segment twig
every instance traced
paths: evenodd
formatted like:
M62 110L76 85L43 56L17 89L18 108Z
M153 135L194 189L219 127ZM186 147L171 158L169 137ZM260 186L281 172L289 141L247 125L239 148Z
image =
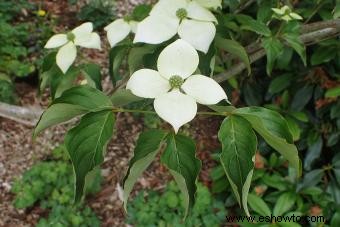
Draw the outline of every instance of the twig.
M322 22L318 22L303 26L301 30L304 31L312 31L308 33L301 35L300 38L306 45L311 45L319 42L326 39L332 38L340 34L340 19L328 21ZM242 61L225 72L215 75L214 79L219 83L223 82L235 76L241 72L246 69L246 65ZM266 54L263 48L260 48L259 50L249 56L250 64L260 59L266 55ZM256 44L259 45L261 44Z

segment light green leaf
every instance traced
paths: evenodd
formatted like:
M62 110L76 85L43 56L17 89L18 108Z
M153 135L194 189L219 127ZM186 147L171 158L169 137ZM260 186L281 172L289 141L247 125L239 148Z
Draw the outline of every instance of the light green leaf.
M224 120L219 130L218 137L222 144L222 152L220 156L220 160L239 204L245 211L249 216L249 212L247 206L247 197L250 185L254 167L254 162L257 146L257 138L250 124L244 118L237 116L230 116Z
M332 88L326 91L325 96L327 98L334 98L340 96L340 87L334 87L336 88Z
M124 207L126 211L127 201L135 183L140 175L142 174L151 163L160 149L163 143L163 141L166 135L167 134L160 130L149 130L151 131L144 132L140 135L137 141L137 144L134 151L134 155L129 164L129 168L123 182L124 196Z
M280 153L285 158L289 161L290 165L298 171L298 175L301 176L301 163L299 159L297 147L293 143L293 137L290 131L287 123L285 119L277 112L260 107L248 107L236 110L234 113L238 115L243 117L250 122L252 126L264 139L268 144Z
M262 22L256 20L249 16L245 15L237 15L236 18L237 21L242 24L241 28L245 30L249 30L254 32L260 35L269 36L271 36L271 32L267 25Z
M271 216L271 212L268 206L263 200L263 199L253 194L249 194L248 197L248 202L250 207L257 213L263 216Z
M170 171L184 196L185 216L188 214L189 209L193 206L195 199L195 194L197 189L196 185L196 181L201 167L201 161L195 157L195 153L196 149L195 144L193 140L185 136L181 135L176 135L172 134L167 137L167 145L164 152L161 157L162 162Z
M242 45L237 42L233 40L220 38L216 38L215 42L217 47L226 51L236 56L242 61L243 61L247 68L249 75L251 72L250 62L248 56L248 55L246 51Z
M276 216L280 216L284 214L292 208L295 203L295 199L296 199L295 195L289 192L285 192L279 197L276 203L273 211L273 215Z
M65 138L65 145L73 165L75 176L75 201L79 203L84 193L85 179L88 173L101 164L104 160L104 151L109 140L112 136L115 119L113 112L110 110L104 110L99 112L89 113L82 118L79 124L68 132Z
M95 89L88 86L79 86L70 89L64 92L61 97L55 99L46 111L42 115L34 131L34 137L43 130L49 127L69 120L77 116L90 112L94 112L105 109L112 109L112 104L110 100L106 95L99 91Z
M266 52L267 58L267 65L266 70L268 75L270 75L274 66L275 61L279 56L283 50L284 48L283 44L280 41L280 40L274 37L269 37L267 38L263 38L262 40L262 44Z

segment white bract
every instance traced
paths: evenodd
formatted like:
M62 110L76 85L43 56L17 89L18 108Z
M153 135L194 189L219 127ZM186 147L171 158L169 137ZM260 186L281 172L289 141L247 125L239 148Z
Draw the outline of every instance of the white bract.
M205 2L200 0L195 0L191 1L185 0L160 0L151 11L149 16L138 24L134 43L139 42L153 44L159 44L168 40L178 33L180 38L188 42L196 49L205 53L207 53L216 33L215 23L217 23L216 17L211 13L207 7L215 7L220 5L220 1L209 1Z
M136 32L137 22L135 21L129 21L125 19L117 19L103 29L107 32L107 37L111 47L113 47L118 43L127 37L131 32L135 33Z
M66 34L58 34L51 37L46 44L44 48L57 48L61 47L58 52L56 58L56 62L59 67L65 74L69 68L75 60L77 55L77 50L76 46L79 46L87 48L101 49L100 38L98 34L93 32L93 23L87 22L77 27L70 32Z
M131 90L134 95L145 98L154 98L154 107L157 114L164 120L170 123L173 127L176 134L181 126L191 121L195 116L197 112L197 103L205 105L211 105L216 104L222 100L227 99L227 95L219 84L212 79L202 75L193 75L197 68L199 63L199 57L197 52L190 44L183 40L179 39L165 48L161 53L158 59L157 65L158 71L147 69L142 69L134 73L129 80L127 84L127 89Z
M304 19L298 14L293 12L292 11L288 6L284 6L280 8L272 8L272 9L275 13L278 18L286 21L295 20L300 20Z

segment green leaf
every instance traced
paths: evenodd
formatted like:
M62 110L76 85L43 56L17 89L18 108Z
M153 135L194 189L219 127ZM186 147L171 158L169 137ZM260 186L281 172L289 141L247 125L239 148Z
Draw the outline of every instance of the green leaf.
M239 205L244 208L245 212L249 215L249 212L247 206L247 197L250 185L254 167L254 162L257 146L257 138L250 124L244 118L237 116L230 116L224 120L219 130L218 137L222 145L222 152L220 156L220 160L227 176Z
M262 44L266 52L267 58L267 65L266 70L268 75L271 75L272 70L274 66L275 61L279 56L283 50L284 48L283 44L280 41L280 40L274 37L270 37L266 38L263 38L262 40Z
M281 92L285 89L291 84L293 75L289 73L287 73L273 79L270 84L268 91L269 92L272 94L275 94Z
M279 197L276 203L273 211L273 215L276 216L280 216L284 214L292 208L295 203L295 199L296 199L295 195L289 192L285 192Z
M244 15L237 15L236 18L237 21L242 24L241 28L245 30L249 30L254 32L260 35L269 36L271 36L271 32L267 25L259 21L253 19L252 17Z
M299 176L301 175L301 165L298 154L298 151L296 147L293 143L293 137L290 131L286 121L280 114L274 111L270 110L260 107L248 107L236 110L234 113L243 117L250 122L252 126L264 139L268 144L280 153L287 159L292 167L295 168Z
M137 5L134 9L131 16L132 16L132 19L136 21L141 21L146 18L146 17L150 15L149 14L152 8L152 6L147 4L139 4L141 5Z
M195 199L195 194L197 189L196 185L196 181L201 167L201 161L196 158L195 154L196 148L195 144L193 140L185 136L181 135L176 135L172 134L167 137L167 145L164 152L161 157L161 161L170 171L184 196L185 216L187 216L189 209L193 206Z
M101 69L99 65L90 63L92 64L87 64L83 66L82 67L82 71L87 80L89 85L100 90L102 90L101 80L102 78Z
M151 163L160 149L162 145L166 135L167 134L160 130L149 130L151 131L144 132L140 135L137 141L137 144L134 151L134 155L129 164L129 168L123 182L124 194L124 207L126 211L127 201L135 183L140 175L142 174Z
M314 52L311 57L311 63L313 66L328 62L335 58L337 51L335 51L337 47L335 46L319 46Z
M340 95L340 87L334 87L336 88L332 88L326 91L325 96L327 98L332 98L339 97Z
M104 153L108 142L112 136L115 119L113 112L109 110L105 110L97 112L89 113L82 118L79 124L68 132L65 138L65 145L73 165L75 176L75 201L79 203L84 193L85 179L87 175L104 161Z
M290 109L294 111L302 111L311 99L313 95L314 86L308 85L308 84L304 86L297 91L294 96L291 103Z
M242 61L243 61L247 68L249 75L251 72L250 62L248 56L248 55L244 47L237 42L233 40L220 38L216 38L216 40L215 42L217 47L226 51L236 56Z
M248 197L249 206L257 213L263 216L271 216L271 212L268 206L264 201L263 199L253 194L249 194Z
M301 133L301 129L296 121L298 121L293 118L294 117L286 116L287 123L291 133L293 137L294 142L295 141L298 141L300 138Z
M123 89L119 90L117 90L111 97L111 102L112 102L114 106L119 107L127 105L131 103L143 100L143 98L136 96L129 90Z
M288 44L291 47L298 53L302 60L305 66L307 65L306 54L306 48L304 44L299 37L299 35L297 34L284 34L283 37L284 39Z
M124 59L127 55L128 51L130 47L130 41L125 41L112 48L111 49L109 53L109 74L111 78L113 85L115 85L117 81L121 80L123 78L122 77L119 72L119 70L122 64Z
M49 127L69 120L79 115L86 114L84 113L94 112L105 109L112 109L112 104L109 98L104 94L96 89L92 88L88 86L79 86L70 89L64 92L61 97L55 99L46 111L42 115L34 131L34 137L43 130Z
M158 46L152 45L145 45L141 47L135 47L131 49L128 56L128 60L129 70L130 74L134 73L134 72L142 66L143 66L143 60L145 56L154 52L157 47Z

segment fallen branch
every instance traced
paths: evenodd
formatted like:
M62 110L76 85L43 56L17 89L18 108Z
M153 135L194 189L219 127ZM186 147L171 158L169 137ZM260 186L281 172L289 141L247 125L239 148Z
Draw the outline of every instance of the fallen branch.
M0 102L0 117L3 117L20 123L31 127L34 127L38 121L40 116L41 115L43 111L41 109L22 107L8 104Z
M340 35L340 19L336 19L328 21L321 22L317 22L305 25L301 29L301 33L309 32L301 35L299 39L308 46L330 38L336 37L336 36ZM242 61L229 69L225 72L215 75L214 79L219 83L223 82L237 75L246 69L246 65ZM250 44L246 49L259 49L249 56L250 64L260 59L266 55L264 49L259 47L261 44L258 43L254 44Z

